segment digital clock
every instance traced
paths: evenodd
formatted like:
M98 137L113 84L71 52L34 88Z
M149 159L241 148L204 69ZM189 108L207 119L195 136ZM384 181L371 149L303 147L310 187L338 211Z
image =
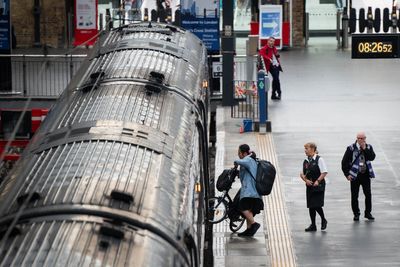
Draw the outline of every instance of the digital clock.
M400 39L400 35L396 34L352 34L352 58L398 58L400 53L399 51L400 45L399 46Z

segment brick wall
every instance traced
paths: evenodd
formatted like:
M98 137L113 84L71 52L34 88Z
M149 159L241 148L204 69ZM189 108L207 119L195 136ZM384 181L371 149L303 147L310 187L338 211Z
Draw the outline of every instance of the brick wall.
M40 3L41 7L40 20L40 44L46 44L52 47L62 47L63 45L64 33L66 25L65 5L65 1L55 0L41 0ZM23 48L32 47L34 44L34 13L33 15L34 0L20 0L16 1L11 1L11 20L15 31L17 42L17 48Z
M292 43L294 47L304 46L303 28L304 26L304 10L305 0L293 0L292 3L293 7L292 8L292 38Z
M40 40L41 44L46 44L52 47L61 47L64 45L66 21L65 8L65 1L55 0L40 0L41 8L40 20L41 28L41 36ZM32 47L34 44L34 21L33 8L34 0L19 0L17 1L11 1L12 19L17 40L17 48L23 48ZM303 30L304 18L303 12L304 8L305 0L292 0L292 20L292 43L294 47L304 46Z

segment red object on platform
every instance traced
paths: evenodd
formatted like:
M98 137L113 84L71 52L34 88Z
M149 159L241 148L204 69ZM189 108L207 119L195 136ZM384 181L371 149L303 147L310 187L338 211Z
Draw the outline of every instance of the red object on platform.
M253 21L251 21L250 24L250 34L253 35L258 35L259 33L259 22Z
M290 44L290 22L283 22L282 29L282 38L283 46L289 46Z
M31 126L31 130L32 132L36 132L36 131L39 127L41 123L44 119L46 116L48 112L48 109L32 109L31 111L32 117Z
M7 154L5 155L3 160L6 161L17 161L20 157L20 155L18 154Z
M10 147L17 147L24 148L28 145L29 141L30 140L14 140L13 142L12 140L9 146ZM12 153L5 153L4 156L3 160L7 161L8 160L12 161L16 161L20 158L20 154L16 154L18 153L10 152ZM7 140L0 140L0 155L2 155L6 146L8 142Z

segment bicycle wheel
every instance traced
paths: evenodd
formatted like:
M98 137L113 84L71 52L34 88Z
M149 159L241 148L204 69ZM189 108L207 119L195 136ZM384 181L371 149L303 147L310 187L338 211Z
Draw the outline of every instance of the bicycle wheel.
M230 220L230 225L229 223L230 230L234 233L238 231L243 225L245 221L245 218L242 216L241 216L236 220Z
M213 197L209 199L208 200L209 213L208 222L215 224L213 223L218 223L222 221L226 218L227 214L227 202L223 199L220 197Z

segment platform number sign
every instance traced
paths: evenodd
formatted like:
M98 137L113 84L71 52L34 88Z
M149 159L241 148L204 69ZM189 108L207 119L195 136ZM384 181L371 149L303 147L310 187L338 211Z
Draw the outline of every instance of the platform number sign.
M222 62L213 62L212 69L212 74L213 78L218 78L223 77Z

